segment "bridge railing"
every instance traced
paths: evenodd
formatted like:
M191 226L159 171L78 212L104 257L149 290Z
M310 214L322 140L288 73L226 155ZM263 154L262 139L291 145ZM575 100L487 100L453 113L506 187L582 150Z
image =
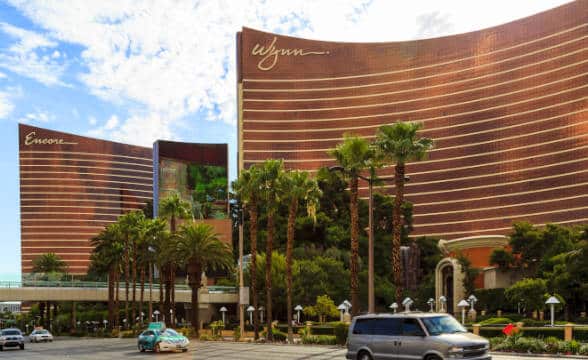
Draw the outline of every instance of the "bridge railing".
M100 282L80 281L76 280L70 281L59 281L37 280L26 280L24 281L0 281L0 288L14 288L37 287L78 288L108 288L108 282ZM217 286L215 285L206 287L209 293L238 293L238 288L229 286ZM185 284L175 284L175 290L190 290L189 286ZM159 283L153 283L152 286L153 291L159 291ZM148 282L144 286L144 290L148 292L149 286ZM125 289L124 283L119 284L119 289ZM140 289L140 284L136 284L136 289ZM129 284L129 288L132 288L132 284Z

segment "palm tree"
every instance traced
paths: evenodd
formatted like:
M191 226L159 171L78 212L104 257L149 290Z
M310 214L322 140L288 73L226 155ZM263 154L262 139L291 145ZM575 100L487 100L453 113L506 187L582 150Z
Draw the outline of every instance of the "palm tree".
M115 287L120 265L120 260L123 255L124 248L119 223L115 223L109 225L90 241L94 248L91 255L91 266L96 272L108 274L108 321L111 328L115 327L118 319L115 301L115 288L118 294L118 287Z
M219 270L228 270L234 266L233 262L232 251L228 245L220 241L212 226L204 223L190 223L181 227L181 229L175 238L176 247L175 248L177 258L180 263L186 266L186 270L189 278L189 284L191 288L192 317L191 321L192 325L197 337L199 333L199 302L198 295L202 280L202 273L210 270L214 271Z
M370 167L373 162L375 155L375 151L368 141L363 138L346 134L343 142L337 145L335 149L329 151L329 154L334 157L338 164L342 167L345 177L349 179L349 185L351 194L350 199L351 235L350 278L351 277L350 285L351 289L352 316L356 316L359 312L359 308L360 304L359 299L358 269L359 249L359 224L358 201L358 188L359 176L362 171Z
M157 219L148 219L147 225L143 230L141 246L139 252L140 260L142 270L141 297L140 304L142 304L144 297L144 277L145 267L147 267L149 286L148 317L146 318L150 319L153 309L152 291L153 285L153 265L157 263L157 258L156 251L158 245L166 234L167 223L165 219L155 218ZM138 311L141 312L142 308Z
M235 193L240 200L244 208L249 214L249 233L251 242L250 247L251 259L249 269L256 269L257 255L257 245L258 213L258 208L261 184L260 179L260 170L254 165L246 170L242 170L238 178L233 184L233 189ZM250 270L250 283L253 308L258 309L257 279L256 271ZM258 318L258 312L254 310L253 315L254 338L256 341L259 337Z
M54 273L62 273L67 271L67 263L54 253L47 253L39 256L33 260L33 273L43 273L47 274ZM51 302L47 301L44 306L40 306L41 310L41 318L46 321L46 327L49 327L51 320ZM46 319L43 314L43 313L46 308L47 314Z
M378 150L382 154L384 161L395 164L395 175L394 179L396 192L394 201L393 212L393 217L392 262L392 267L396 289L396 300L400 303L403 292L402 285L402 271L400 259L401 234L403 222L401 216L404 199L405 171L406 162L423 160L427 154L433 147L433 140L429 138L425 138L419 137L417 133L422 127L422 123L404 122L398 122L392 125L384 125L379 128L376 135L376 142Z
M308 215L316 219L316 209L321 193L317 183L314 179L309 178L308 172L302 171L290 171L285 174L283 181L284 200L288 201L287 247L286 254L286 280L287 302L288 340L289 343L293 343L292 318L293 309L292 308L292 256L295 233L295 223L299 204L302 199L306 203Z
M145 214L140 210L134 210L118 218L118 223L123 234L125 250L124 255L125 292L125 317L128 321L127 324L132 324L136 317L136 293L137 271L137 244L139 241L141 229L145 220ZM132 294L131 317L129 317L129 282L132 282Z
M267 226L266 249L266 254L271 254L273 251L273 241L275 234L275 218L280 203L280 199L282 190L281 183L284 172L282 160L277 160L269 159L264 162L262 166L260 175L261 185L261 194L263 201L263 205L266 209L267 213ZM272 324L273 319L272 312L272 292L271 263L272 257L269 255L266 258L266 277L265 281L266 287L266 299L267 339L269 341L273 341Z
M181 199L178 194L174 194L162 200L159 205L159 216L168 219L170 226L171 234L174 235L177 230L177 219L187 219L192 217L192 211L190 203ZM165 312L166 319L171 309L175 315L175 277L176 267L175 262L171 261L164 266L164 268L166 275L166 285L165 308ZM173 326L173 317L170 317L168 324Z
M33 267L32 271L35 273L42 273L63 272L67 272L67 263L54 253L51 252L40 255L33 260Z

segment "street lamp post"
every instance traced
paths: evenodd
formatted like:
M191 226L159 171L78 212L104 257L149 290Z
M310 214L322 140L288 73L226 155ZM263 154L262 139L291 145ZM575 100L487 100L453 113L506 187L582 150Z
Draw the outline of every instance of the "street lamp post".
M393 303L388 307L392 309L394 313L396 313L398 308L398 304L395 302Z
M554 296L552 296L547 299L546 304L550 305L550 320L551 327L554 327L554 307L556 304L560 304L560 301Z
M264 312L265 308L262 306L261 305L258 309L260 316L260 320L263 325L264 322Z
M253 325L253 320L252 315L254 310L255 312L255 308L254 307L250 305L247 309L247 311L249 314L249 319L250 325Z
M462 299L458 304L457 306L461 308L462 316L462 324L465 324L465 319L466 307L470 305L467 301Z
M426 303L430 305L430 312L434 312L435 299L431 298L427 301L428 302Z
M441 308L440 312L444 312L446 311L445 306L446 302L447 304L447 298L443 295L439 297L440 307Z
M300 311L304 310L303 309L301 305L297 305L294 310L298 311L297 312L297 320L300 324L301 323L300 318Z
M226 324L225 319L225 313L228 311L226 307L225 308L224 306L220 308L220 312L222 313L222 319L223 325Z
M158 318L160 314L161 313L157 310L156 309L153 313L153 314L156 318L156 322L160 321L158 319Z

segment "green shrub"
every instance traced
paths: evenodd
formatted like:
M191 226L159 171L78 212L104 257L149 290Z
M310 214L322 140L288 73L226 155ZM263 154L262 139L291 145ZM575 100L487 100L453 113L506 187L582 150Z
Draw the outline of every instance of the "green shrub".
M545 338L544 342L546 346L545 350L549 353L553 353L554 354L559 352L559 344L560 340L556 337L550 336L546 338Z
M349 329L349 325L345 323L341 322L334 324L334 334L336 338L338 344L343 345L346 343Z
M182 327L175 330L178 332L189 338L195 337L195 332L193 328L191 327Z
M511 311L516 310L516 306L513 308L512 304L506 300L504 288L498 288L494 289L478 289L474 291L474 295L478 298L478 302L476 304L477 308L486 310L488 312L496 314L497 310L507 311Z
M521 337L514 342L513 350L519 352L544 353L546 345L542 340L534 338L525 337Z
M302 337L302 343L305 344L328 345L336 345L337 343L337 339L335 336L329 335L310 335Z
M133 330L125 330L120 332L120 336L123 338L134 338L135 336L135 334Z
M504 335L502 331L502 327L481 327L480 330L480 336L487 337L485 338L499 337Z
M335 335L334 331L334 327L332 326L320 325L322 326L315 326L311 327L311 334L314 335L329 335L333 336Z
M240 341L241 335L241 330L239 326L237 326L233 328L233 340L237 342Z
M562 340L564 339L564 328L536 327L524 327L523 332L525 336L543 339L549 337L555 337Z
M202 333L201 335L200 333L199 340L202 341L209 341L213 340L212 337L207 334Z
M578 341L581 342L588 342L588 327L583 326L585 327L575 327L573 330L573 338Z
M478 323L483 326L489 325L504 324L514 323L513 322L510 318L502 317L491 317L493 318L489 318Z
M488 339L489 340L490 348L491 350L495 350L496 346L504 342L505 338L506 337L493 337Z
M282 342L286 341L287 337L287 334L280 331L276 329L272 329L272 332L274 341L278 341ZM267 331L263 331L261 334L261 336L267 339Z
M585 345L581 345L579 349L579 355L588 355L588 344L583 344Z

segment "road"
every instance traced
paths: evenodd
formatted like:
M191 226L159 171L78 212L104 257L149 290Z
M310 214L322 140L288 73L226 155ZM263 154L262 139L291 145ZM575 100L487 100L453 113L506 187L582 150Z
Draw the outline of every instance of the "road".
M175 353L161 354L156 358L161 359L221 359L225 360L238 359L250 360L255 359L268 360L281 359L304 360L308 359L325 360L330 359L345 360L345 350L339 347L290 345L275 345L225 342L199 342L191 341L190 351L186 353ZM68 339L64 340L57 340L51 343L26 343L24 351L8 349L0 353L0 359L55 360L69 359L74 360L105 360L128 359L150 359L155 355L151 353L139 353L136 349L136 341L132 339ZM493 360L528 360L533 358L507 355L493 355ZM551 358L543 357L542 360L559 359L555 357Z

